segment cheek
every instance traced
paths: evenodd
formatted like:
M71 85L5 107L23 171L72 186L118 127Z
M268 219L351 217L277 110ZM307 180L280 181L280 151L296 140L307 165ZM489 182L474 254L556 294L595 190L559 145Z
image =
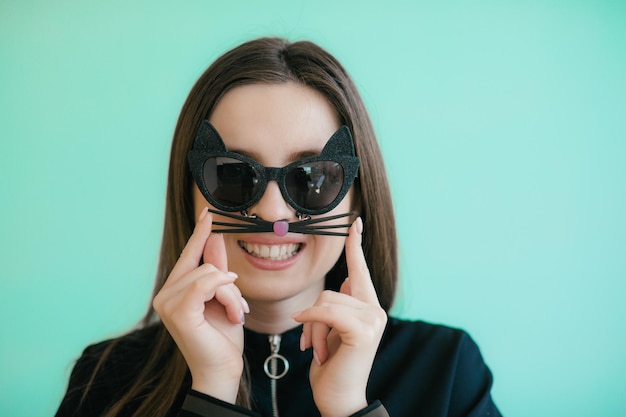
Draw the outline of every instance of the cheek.
M360 200L353 184L349 191L341 202L332 212L333 214L338 213L336 214L342 213L353 212L356 214L350 218L350 221L354 221L360 212Z
M238 240L232 234L226 233L224 234L220 234L222 235L224 240L227 253L228 256L232 256L236 253L240 253L241 249L238 243L237 244Z
M194 209L195 219L197 219L198 218L200 213L208 204L200 192L197 186L194 183L193 188L193 197Z
M334 236L316 236L316 251L322 262L328 270L336 263L344 249L346 238ZM329 271L325 271L326 274Z

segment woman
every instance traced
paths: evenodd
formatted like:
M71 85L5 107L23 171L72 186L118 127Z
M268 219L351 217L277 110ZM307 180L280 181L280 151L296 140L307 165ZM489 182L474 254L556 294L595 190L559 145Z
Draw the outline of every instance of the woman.
M386 317L395 295L397 277L396 234L389 187L371 122L356 88L340 63L314 43L265 38L248 42L222 55L198 80L183 107L174 136L170 162L164 234L152 308L144 318L142 328L120 338L89 347L76 364L57 416L387 416L463 416L500 415L490 397L491 375L473 341L462 331Z

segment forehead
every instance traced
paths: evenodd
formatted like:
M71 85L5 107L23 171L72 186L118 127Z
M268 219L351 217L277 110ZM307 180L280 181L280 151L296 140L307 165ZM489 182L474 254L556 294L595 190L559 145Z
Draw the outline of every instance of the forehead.
M245 153L267 166L282 166L292 161L295 155L306 153L318 154L332 135L340 126L337 113L323 95L312 88L293 82L279 84L255 84L237 87L226 93L219 101L210 117L210 121L215 127L229 150Z

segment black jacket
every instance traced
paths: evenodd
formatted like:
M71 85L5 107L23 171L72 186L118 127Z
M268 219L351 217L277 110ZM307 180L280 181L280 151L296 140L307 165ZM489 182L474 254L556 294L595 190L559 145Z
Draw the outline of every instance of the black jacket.
M371 372L367 393L371 406L354 415L366 417L385 416L385 411L392 417L408 417L501 416L490 396L492 377L480 354L478 347L465 332L442 326L390 318ZM142 366L142 362L157 333L155 326L130 333L122 338L97 378L83 406L79 410L78 402L82 394L80 387L85 385L96 362L110 341L88 347L74 367L66 395L55 416L62 417L98 416L109 404L117 399ZM270 352L268 337L245 329L245 354L251 375L253 400L253 411L245 410L189 390L189 383L179 394L170 414L174 416L272 416L270 380L265 373L263 365ZM301 353L299 346L301 326L282 334L280 354L287 358L291 367L286 375L277 381L277 400L280 417L319 417L308 380L308 372L312 357L311 349ZM132 404L124 413L129 416L133 408Z

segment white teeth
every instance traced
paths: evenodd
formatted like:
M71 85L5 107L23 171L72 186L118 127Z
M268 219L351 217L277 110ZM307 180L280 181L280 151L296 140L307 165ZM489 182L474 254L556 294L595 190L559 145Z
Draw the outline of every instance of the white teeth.
M239 245L243 248L250 254L256 257L273 260L282 260L287 259L295 255L299 251L301 244L294 243L278 245L265 245L253 243L250 243L239 241Z

